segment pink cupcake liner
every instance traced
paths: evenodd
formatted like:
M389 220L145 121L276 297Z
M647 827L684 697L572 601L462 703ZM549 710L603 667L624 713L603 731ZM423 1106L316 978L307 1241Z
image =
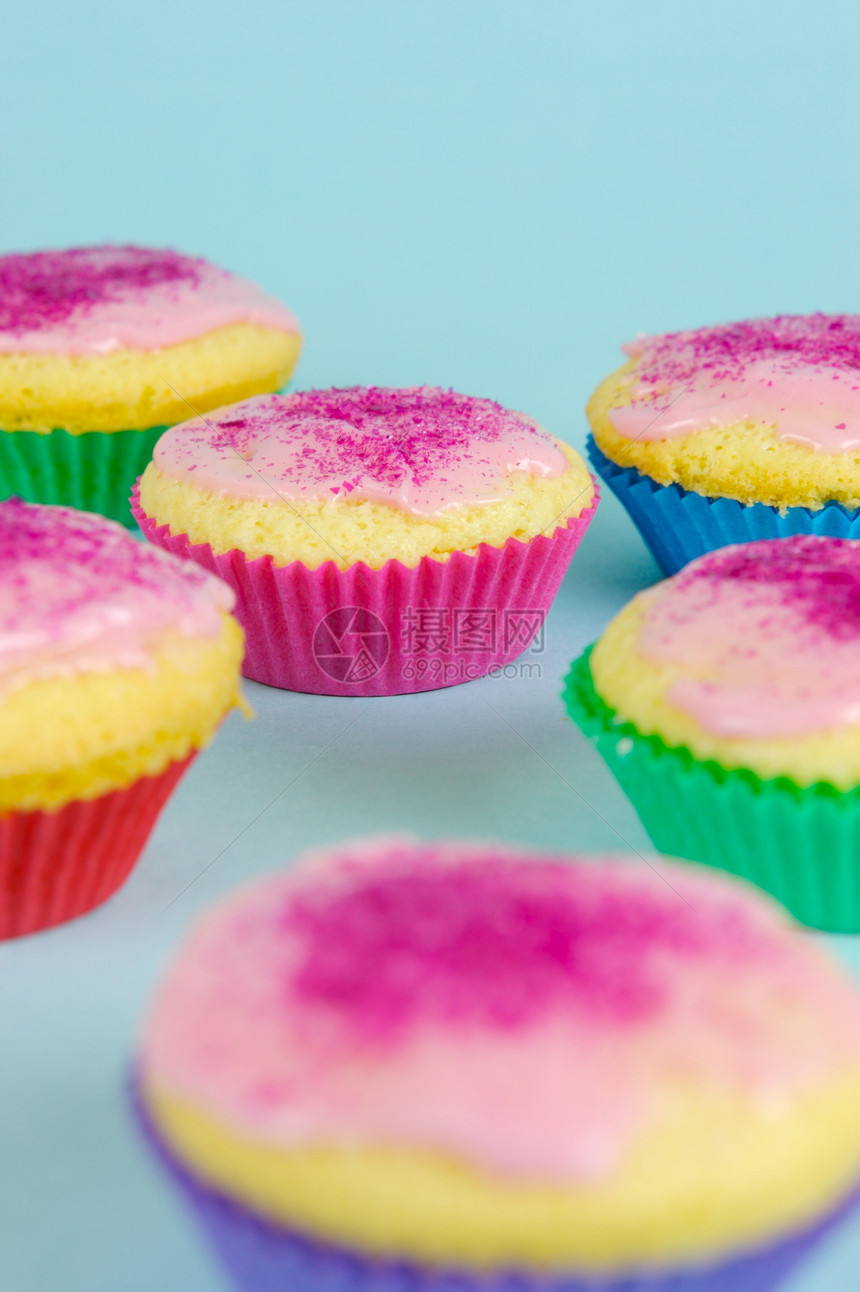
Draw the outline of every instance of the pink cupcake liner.
M90 800L74 800L54 811L14 811L0 818L0 941L26 935L69 921L93 909L113 895L129 876L166 802L196 754L196 750L181 761L172 762L160 775L142 777L123 789L111 791Z
M342 572L332 560L311 571L300 561L277 567L269 555L250 560L237 548L217 556L208 543L198 544L149 518L140 507L138 486L132 492L131 508L147 540L220 576L237 594L235 613L246 633L245 677L273 686L305 693L369 697L424 692L472 680L511 664L542 633L545 617L580 541L596 511L599 497L596 484L593 504L548 537L540 535L525 543L510 537L501 549L482 543L474 556L456 552L445 563L426 556L411 570L395 559L376 570L359 561Z

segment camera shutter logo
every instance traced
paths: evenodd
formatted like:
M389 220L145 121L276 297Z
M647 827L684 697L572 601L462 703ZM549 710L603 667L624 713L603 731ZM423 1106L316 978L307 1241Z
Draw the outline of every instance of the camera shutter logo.
M378 616L365 608L351 606L334 609L320 621L315 630L312 645L313 653L319 667L329 676L343 683L361 683L375 676L385 664L390 652L390 636L384 624Z

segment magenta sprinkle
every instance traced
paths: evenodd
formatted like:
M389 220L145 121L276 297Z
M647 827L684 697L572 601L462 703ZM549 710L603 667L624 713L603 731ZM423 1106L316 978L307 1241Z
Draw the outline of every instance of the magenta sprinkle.
M645 1020L661 1008L668 974L683 972L683 961L703 954L735 959L759 954L761 943L737 904L708 903L703 911L692 908L667 885L665 895L617 870L504 857L490 850L467 861L440 866L434 849L414 846L391 854L384 865L350 870L348 881L294 896L284 913L285 926L300 939L300 961L289 989L304 1003L328 1008L350 1032L377 1041L395 1037L415 1021L519 1029L551 1011L581 1011L614 1025Z
M676 577L678 582L699 580L730 581L779 588L782 601L804 620L817 626L835 638L843 640L860 637L860 541L812 535L797 535L782 540L763 540L718 550L698 559Z
M93 514L62 508L30 504L15 498L0 503L0 625L6 636L48 624L58 636L66 619L79 609L95 602L110 603L112 597L132 587L165 596L191 597L197 589L211 580L209 575L192 564L177 561L158 550L135 540L123 526Z
M860 315L788 315L740 322L644 338L629 349L636 354L641 346L641 359L636 371L637 379L644 384L680 385L702 372L709 372L715 381L741 378L748 363L759 359L782 360L788 369L803 365L827 364L846 371L860 370Z
M205 262L170 251L127 246L102 246L0 256L0 331L21 334L64 323L73 316L85 315L95 306L143 293L152 288L172 284L197 285Z
M296 453L297 466L284 469L281 479L288 483L294 472L319 481L334 476L344 479L341 486L348 494L366 479L395 487L406 478L419 488L438 477L440 472L478 444L498 442L512 424L532 430L526 420L488 399L470 397L434 387L403 389L354 387L345 389L315 390L255 401L254 410L246 415L216 422L220 442L242 456L250 456L261 431L276 428L280 434L304 441Z

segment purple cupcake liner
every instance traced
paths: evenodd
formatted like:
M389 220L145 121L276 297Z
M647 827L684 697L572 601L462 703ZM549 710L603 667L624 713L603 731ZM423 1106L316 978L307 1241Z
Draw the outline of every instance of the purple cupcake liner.
M676 484L661 485L634 467L621 467L604 455L590 435L587 441L587 453L596 473L609 487L627 511L664 574L671 576L696 557L724 546L764 539L784 538L797 534L811 534L860 540L860 510L849 511L835 501L815 510L800 506L789 507L783 515L777 508L760 503L748 505L729 498L713 498L687 490Z
M673 1271L653 1271L600 1277L509 1271L478 1272L424 1267L394 1259L375 1259L317 1242L261 1217L195 1178L169 1150L148 1117L134 1079L131 1084L132 1111L146 1142L183 1196L236 1288L244 1292L770 1292L805 1257L810 1248L839 1223L860 1199L860 1187L816 1224L778 1242L719 1264Z

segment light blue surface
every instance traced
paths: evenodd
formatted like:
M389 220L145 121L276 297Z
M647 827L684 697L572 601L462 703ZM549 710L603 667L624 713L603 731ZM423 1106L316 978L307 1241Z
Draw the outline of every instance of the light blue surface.
M294 307L308 336L299 385L437 382L523 408L575 444L585 438L581 408L593 384L616 363L618 343L638 333L769 312L858 309L858 55L860 16L854 3L505 3L500 0L281 3L165 0L133 5L14 3L3 10L3 94L0 100L0 249L17 249L109 239L174 245L204 254L260 281ZM395 829L501 837L556 847L645 848L636 818L596 756L563 719L557 696L565 664L656 570L613 498L607 498L550 618L541 677L485 681L422 697L365 702L287 695L248 685L257 722L233 717L181 786L128 887L99 914L61 930L0 949L0 1288L22 1292L216 1292L222 1283L135 1142L122 1105L122 1078L143 1004L192 914L235 883L342 836ZM790 1286L790 1292L851 1292L860 1266L860 1221L846 1227ZM836 945L860 970L860 956L847 938Z

